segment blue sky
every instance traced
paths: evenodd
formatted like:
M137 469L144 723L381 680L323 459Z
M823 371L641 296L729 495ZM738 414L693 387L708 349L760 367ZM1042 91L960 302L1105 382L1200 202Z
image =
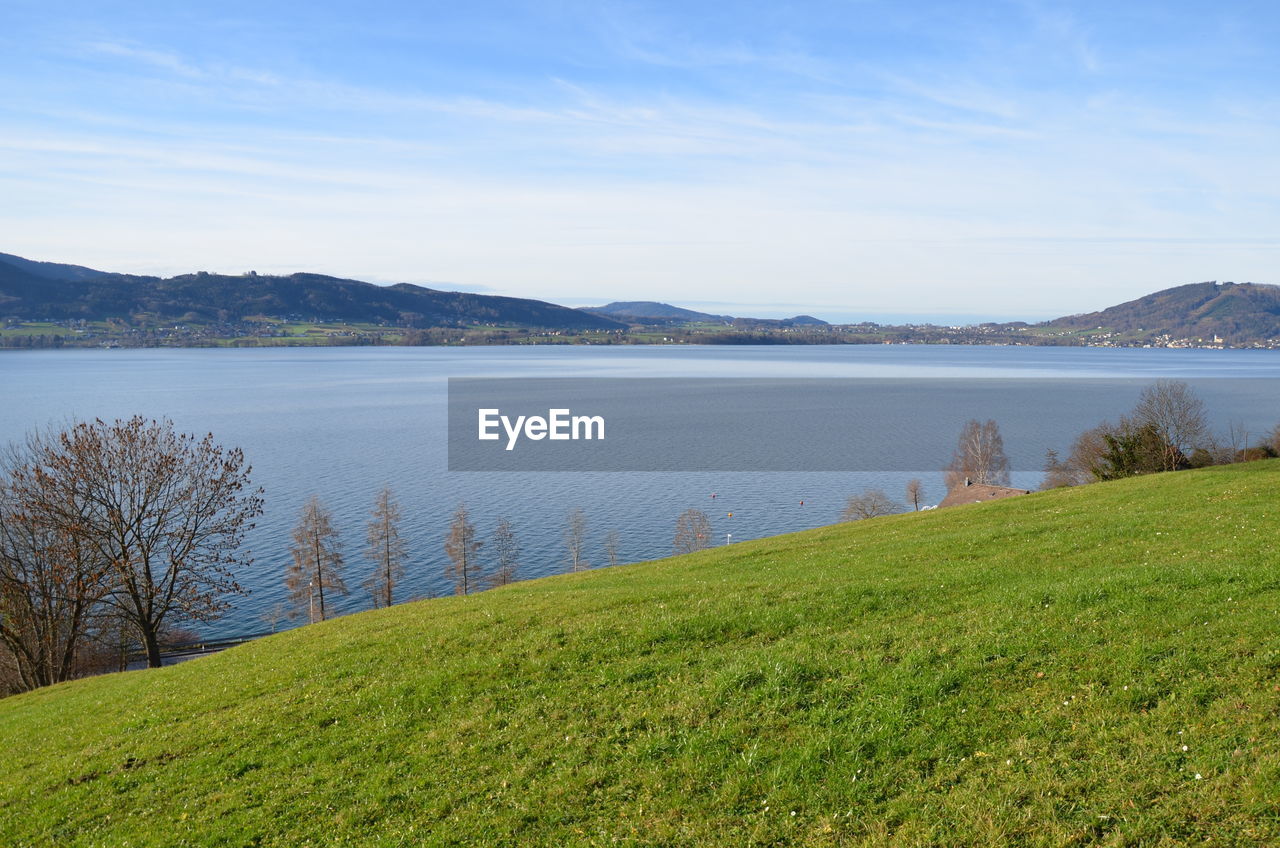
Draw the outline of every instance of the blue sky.
M913 2L748 3L42 2L6 0L0 10L0 251L138 273L317 271L386 282L407 281L581 304L647 298L754 315L1042 317L1094 309L1172 285L1210 279L1280 283L1280 7L1273 3Z

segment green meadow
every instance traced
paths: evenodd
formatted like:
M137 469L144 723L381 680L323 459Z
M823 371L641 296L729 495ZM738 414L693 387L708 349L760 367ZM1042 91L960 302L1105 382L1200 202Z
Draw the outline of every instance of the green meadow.
M467 597L429 600L301 628L175 667L87 679L0 701L0 845L478 845L545 846L594 845L1259 845L1280 843L1280 460L1104 483L946 510L874 519L724 547L678 558L528 582Z

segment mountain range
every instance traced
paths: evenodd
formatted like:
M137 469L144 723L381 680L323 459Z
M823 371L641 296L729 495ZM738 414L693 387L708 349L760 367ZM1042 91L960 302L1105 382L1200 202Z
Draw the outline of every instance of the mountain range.
M706 313L652 301L627 301L577 309L531 299L437 290L407 283L386 286L312 273L282 275L193 273L166 278L106 272L81 266L31 260L0 252L0 319L35 320L146 319L154 323L229 323L259 316L300 320L380 324L416 328L494 325L573 331L591 330L622 331L637 325L729 324L742 331L827 326L825 321L803 315L788 319L756 319ZM1205 282L1176 286L1096 312L1073 315L1034 325L1039 328L1076 332L1094 330L1130 336L1223 339L1229 344L1280 339L1280 286L1251 283Z
M436 290L406 283L387 286L317 274L297 273L284 276L260 275L253 272L238 276L199 272L167 278L109 273L79 266L34 261L0 253L0 317L61 320L74 319L97 320L145 315L156 321L229 323L254 316L293 317L303 320L385 323L409 327L444 327L491 324L574 330L623 330L626 325L606 317L537 300Z

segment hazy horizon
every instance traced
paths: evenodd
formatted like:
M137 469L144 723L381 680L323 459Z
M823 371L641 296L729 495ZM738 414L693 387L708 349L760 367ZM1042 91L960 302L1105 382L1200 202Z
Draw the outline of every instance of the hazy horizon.
M30 258L135 273L310 271L377 282L397 281L579 305L635 298L765 318L806 313L834 322L879 316L1032 320L1096 310L1172 286L1208 280L1274 283L1280 220L1280 113L1274 88L1280 9L1251 2L1102 4L1016 0L974 7L935 2L806 3L788 6L525 2L431 9L405 2L268 5L234 0L209 7L12 0L0 27L0 186L6 251Z

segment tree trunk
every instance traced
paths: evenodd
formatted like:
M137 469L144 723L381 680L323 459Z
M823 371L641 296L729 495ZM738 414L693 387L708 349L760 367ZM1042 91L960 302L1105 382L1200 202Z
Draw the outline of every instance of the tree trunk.
M141 630L147 657L148 668L158 668L162 666L160 647L158 640L158 634L156 628L144 624Z
M391 568L390 543L390 534L389 527L384 537L384 563L385 571L386 607L392 606L392 596L393 590Z
M314 533L313 538L316 575L315 579L318 595L320 607L320 621L324 621L326 616L325 607L323 574L320 556L320 544L319 533Z

